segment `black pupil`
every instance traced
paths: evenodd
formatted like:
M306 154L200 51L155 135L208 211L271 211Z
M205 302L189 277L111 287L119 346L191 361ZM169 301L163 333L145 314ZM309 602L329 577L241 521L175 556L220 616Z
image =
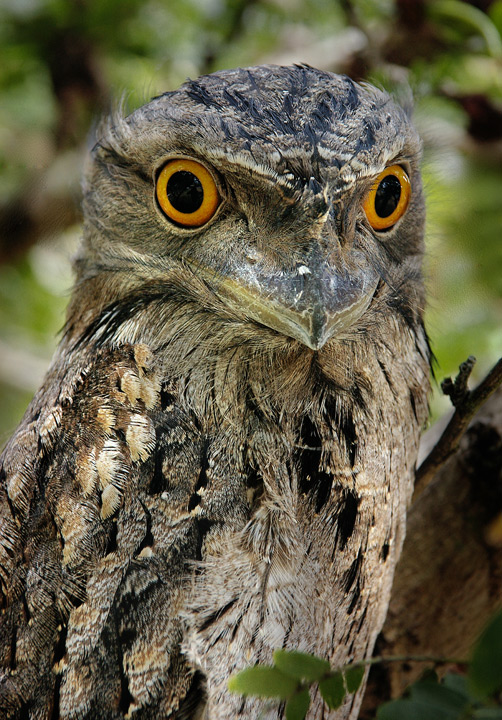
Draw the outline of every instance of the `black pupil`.
M393 175L387 175L380 183L377 189L375 197L375 210L378 216L382 218L387 218L394 212L399 202L401 194L401 184L398 178Z
M198 210L202 205L204 193L202 185L200 181L192 172L182 170L174 173L168 180L166 190L167 196L172 206L179 212L186 214L192 213Z

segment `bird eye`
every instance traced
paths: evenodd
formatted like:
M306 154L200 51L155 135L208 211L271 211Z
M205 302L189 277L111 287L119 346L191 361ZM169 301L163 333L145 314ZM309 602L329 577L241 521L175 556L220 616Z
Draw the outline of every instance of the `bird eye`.
M206 167L194 160L188 159L175 159L168 162L162 169L158 176L156 183L156 197L161 209L168 218L177 224L184 227L199 227L207 223L214 215L220 203L220 198L214 178Z
M363 207L370 224L375 230L385 230L391 228L403 215L407 208L411 194L411 185L407 173L398 165L392 165L384 170L378 177L364 200Z

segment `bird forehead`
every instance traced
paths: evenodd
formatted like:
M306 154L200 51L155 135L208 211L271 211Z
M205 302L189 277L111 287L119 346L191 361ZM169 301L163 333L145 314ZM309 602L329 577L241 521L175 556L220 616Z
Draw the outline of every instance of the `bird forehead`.
M227 178L252 188L255 180L261 188L263 177L267 189L277 184L287 195L308 184L312 178L328 189L332 197L342 196L362 179L376 176L388 164L404 160L416 168L420 154L420 141L405 111L381 90L356 83L347 77L303 66L259 66L252 68L223 71L188 81L177 90L158 96L127 117L113 116L103 125L103 133L93 153L97 168L119 163L123 172L131 171L143 178L151 178L170 157L189 155L212 166ZM108 183L108 169L100 176Z
M410 137L410 124L403 109L394 104L386 93L371 87L359 85L347 77L302 66L258 66L251 68L223 71L204 76L194 81L188 81L178 90L160 96L140 110L140 122L153 123L173 136L181 136L196 149L210 146L215 157L231 156L248 157L248 164L270 164L272 158L277 162L279 171L287 171L294 159L312 160L314 165L340 169L344 166L366 168L379 164L380 158L369 158L376 150L394 156Z

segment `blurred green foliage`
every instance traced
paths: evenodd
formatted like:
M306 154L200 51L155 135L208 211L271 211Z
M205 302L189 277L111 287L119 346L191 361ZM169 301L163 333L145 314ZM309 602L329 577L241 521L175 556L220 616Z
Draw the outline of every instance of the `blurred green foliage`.
M502 612L499 611L490 621L475 644L469 662L465 663L456 663L455 672L447 672L440 680L435 671L428 670L420 680L416 682L408 689L404 698L385 703L378 708L377 720L451 720L502 720Z
M479 357L477 380L502 353L502 1L418 0L414 3L390 0L188 0L182 3L154 0L5 0L0 4L0 248L0 446L15 427L56 344L56 332L64 324L64 310L71 281L69 259L77 243L78 224L67 207L79 207L78 180L88 132L98 116L124 95L131 110L157 93L176 87L187 77L221 68L267 62L306 62L382 84L406 96L405 86L410 86L414 95L416 121L424 140L424 177L428 200L428 254L426 266L430 295L427 322L437 360L437 377L455 373L457 365L471 353ZM435 416L449 404L436 393L432 405Z

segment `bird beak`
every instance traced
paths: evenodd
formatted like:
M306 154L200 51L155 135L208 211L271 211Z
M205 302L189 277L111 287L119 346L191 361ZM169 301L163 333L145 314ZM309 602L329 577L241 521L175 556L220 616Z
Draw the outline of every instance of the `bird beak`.
M251 260L227 266L221 274L197 266L198 270L230 309L280 333L298 340L313 350L318 350L332 337L344 331L358 319L370 304L378 283L377 272L371 268L362 253L352 250L350 264L337 257L335 262L323 257L317 247L309 256L304 264L299 264L293 269L282 270L260 259L255 253Z

